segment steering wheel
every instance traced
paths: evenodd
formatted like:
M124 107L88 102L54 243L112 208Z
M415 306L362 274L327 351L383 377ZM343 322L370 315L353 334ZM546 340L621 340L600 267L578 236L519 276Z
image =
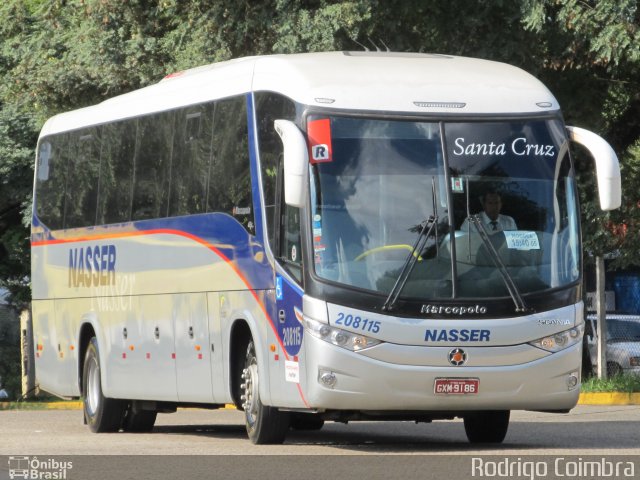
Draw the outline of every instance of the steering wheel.
M354 261L360 261L370 255L391 250L404 250L412 252L413 256L417 258L418 261L422 261L422 257L420 256L414 251L412 246L405 244L397 244L393 245L385 245L369 249L365 251L356 257Z

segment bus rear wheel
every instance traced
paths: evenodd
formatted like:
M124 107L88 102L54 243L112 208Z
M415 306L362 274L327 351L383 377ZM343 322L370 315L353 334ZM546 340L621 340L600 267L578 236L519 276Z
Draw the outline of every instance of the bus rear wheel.
M487 411L474 413L464 417L464 426L467 437L470 443L502 443L506 435L508 429L510 416L510 411Z
M108 398L103 395L101 384L101 369L98 351L98 344L96 338L92 337L87 348L83 369L82 390L84 416L85 420L91 431L95 433L110 432L116 432L120 429L122 422L126 403L121 400Z
M263 405L259 394L259 382L258 367L254 344L252 339L248 345L241 377L242 405L245 415L245 421L247 433L251 441L255 444L279 444L283 443L290 424L290 417L288 413L280 411L276 408Z

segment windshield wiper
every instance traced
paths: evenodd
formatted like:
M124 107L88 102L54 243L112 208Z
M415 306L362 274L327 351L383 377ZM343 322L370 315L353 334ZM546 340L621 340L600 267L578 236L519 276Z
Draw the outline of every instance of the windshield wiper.
M402 291L416 263L420 256L420 252L422 252L439 218L435 215L433 215L419 225L420 232L407 258L404 263L403 267L382 308L383 311L393 311L398 298Z
M514 302L516 312L526 312L530 310L526 305L516 285L499 255L492 243L479 215L468 215L468 219L476 228L483 243L486 247L493 262L501 276L510 295Z
M399 275L382 307L382 311L392 311L396 304L398 298L405 286L407 281L429 238L438 221L437 210L437 198L435 182L436 182L435 176L431 178L431 191L432 211L435 213L415 227L409 230L419 232L418 236L407 258L404 263Z

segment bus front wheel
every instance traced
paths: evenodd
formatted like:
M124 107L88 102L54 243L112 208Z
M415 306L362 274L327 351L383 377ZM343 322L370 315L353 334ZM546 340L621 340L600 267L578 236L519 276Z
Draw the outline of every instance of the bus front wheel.
M83 370L82 387L83 408L85 420L91 431L95 433L108 432L117 432L121 426L125 407L125 403L121 400L108 398L103 395L101 383L101 369L97 341L94 336L90 341L86 352Z
M258 367L254 344L252 339L248 345L241 377L242 405L245 415L246 430L251 441L255 444L279 444L283 443L290 424L290 417L288 413L280 411L276 408L263 405L259 394L259 382Z
M467 437L470 443L502 443L506 435L508 429L510 416L510 411L486 411L473 413L464 417L464 426Z

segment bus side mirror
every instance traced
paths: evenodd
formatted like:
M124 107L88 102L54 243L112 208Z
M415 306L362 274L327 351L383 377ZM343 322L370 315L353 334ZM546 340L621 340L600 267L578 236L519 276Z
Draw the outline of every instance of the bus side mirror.
M307 144L304 135L292 121L278 119L274 121L275 130L281 138L284 149L284 187L285 203L290 206L299 208L303 207L305 198L304 191L304 179L308 158Z
M567 128L570 139L586 148L590 153L594 159L596 166L596 173L600 203L601 209L605 211L613 210L619 208L621 204L621 177L618 159L615 153L611 147L603 138L592 132L581 128L568 126Z

